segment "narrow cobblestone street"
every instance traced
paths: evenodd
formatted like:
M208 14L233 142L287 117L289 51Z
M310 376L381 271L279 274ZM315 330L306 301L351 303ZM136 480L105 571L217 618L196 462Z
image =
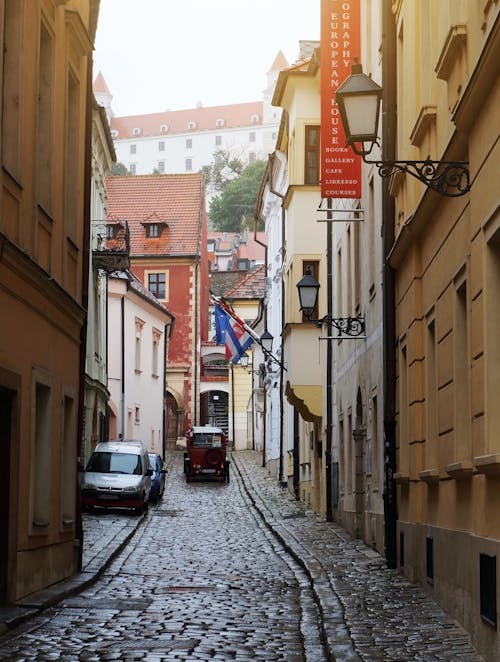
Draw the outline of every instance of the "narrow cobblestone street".
M387 570L380 556L333 525L321 521L266 475L258 454L250 451L234 453L230 484L186 483L182 470L182 452L170 455L165 497L143 517L111 514L85 516L84 571L88 573L102 565L102 572L79 592L69 595L8 631L0 639L0 660L16 661L27 660L248 660L321 662L325 660L409 661L447 660L480 661L466 634L437 607L424 591L403 579L397 572ZM111 548L122 550L109 565L105 562Z

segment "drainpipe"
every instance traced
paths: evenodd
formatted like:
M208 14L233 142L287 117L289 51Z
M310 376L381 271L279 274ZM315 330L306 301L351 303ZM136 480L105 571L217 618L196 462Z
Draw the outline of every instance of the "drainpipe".
M266 456L267 448L266 450L267 432L267 405L266 386L264 383L264 395L263 426L263 438L262 461L262 467L266 467ZM257 238L257 231L259 216L257 212L254 217L254 241L265 248L265 272L267 276L268 260L268 246ZM264 308L264 326L267 330L267 307Z
M383 273L383 304L384 416L384 508L386 561L389 568L397 568L397 494L394 476L396 469L396 424L395 420L396 368L395 281L394 272L389 263L388 256L394 242L395 232L395 219L394 200L389 192L389 179L383 179L382 187L383 254L384 258ZM396 160L396 37L394 19L392 13L392 0L384 0L382 22L382 74L383 86L382 109L382 160Z

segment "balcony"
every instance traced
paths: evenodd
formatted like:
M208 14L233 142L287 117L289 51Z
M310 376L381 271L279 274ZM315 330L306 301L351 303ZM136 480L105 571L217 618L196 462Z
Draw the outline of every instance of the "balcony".
M92 256L93 266L97 269L110 273L117 271L121 271L130 267L130 232L126 221L115 221L107 223L103 221L92 221Z

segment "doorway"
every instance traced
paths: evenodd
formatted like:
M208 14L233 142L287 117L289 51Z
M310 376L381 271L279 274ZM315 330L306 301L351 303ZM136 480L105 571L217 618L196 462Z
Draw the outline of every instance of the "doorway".
M0 386L0 603L8 602L8 584L9 552L11 538L10 515L11 460L12 446L14 405L16 396L16 391Z

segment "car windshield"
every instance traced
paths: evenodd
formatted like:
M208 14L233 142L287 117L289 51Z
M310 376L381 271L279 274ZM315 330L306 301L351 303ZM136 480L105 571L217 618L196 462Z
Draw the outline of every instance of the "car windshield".
M102 473L112 473L131 474L142 475L142 464L140 455L123 453L103 452L99 452L93 454L89 460L86 471Z
M197 433L193 435L193 445L196 447L221 447L221 437L219 434L209 433Z

